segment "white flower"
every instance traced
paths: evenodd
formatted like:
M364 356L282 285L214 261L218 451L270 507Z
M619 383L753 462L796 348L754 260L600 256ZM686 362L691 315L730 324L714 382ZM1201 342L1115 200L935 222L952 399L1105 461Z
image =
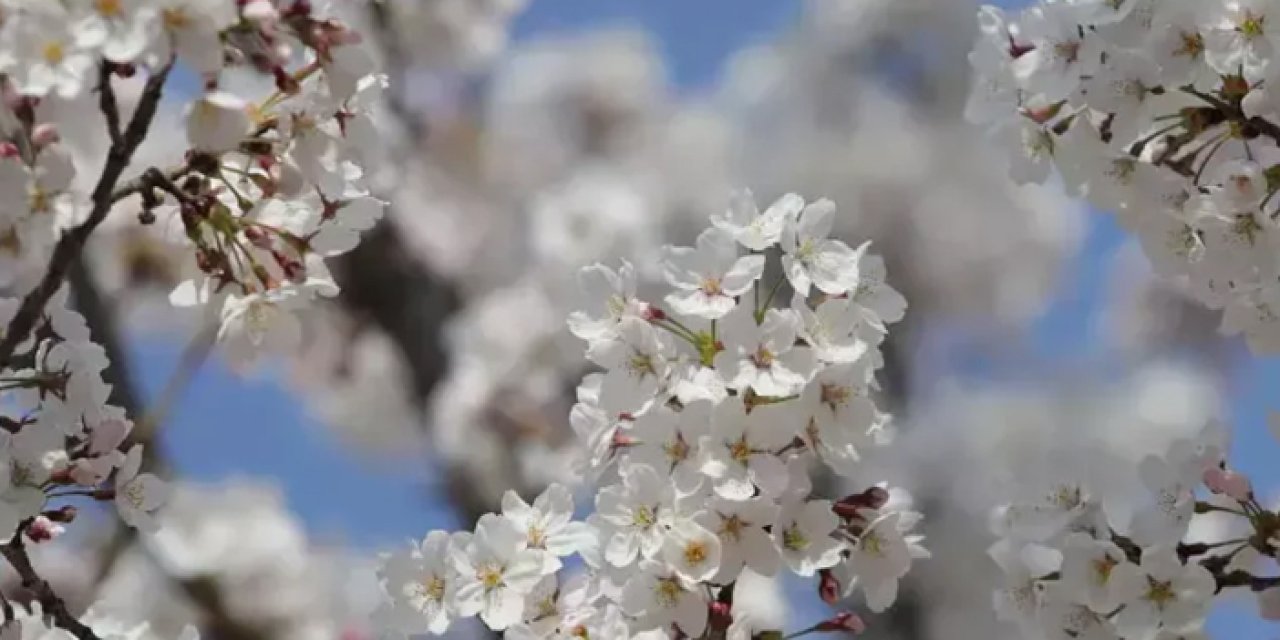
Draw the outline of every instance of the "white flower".
M603 539L605 546L605 558L610 564L621 567L633 564L638 553L647 558L654 558L659 551L663 540L663 528L670 519L675 499L675 488L651 466L624 462L618 469L624 483L603 488L596 497L596 508L600 518L610 529Z
M446 532L437 530L429 533L420 544L409 550L398 551L382 561L378 573L391 600L389 608L381 613L382 622L406 634L429 632L437 635L445 632L456 614L453 605L458 580L450 565L450 549L455 537ZM465 535L458 542L465 543Z
M630 433L637 443L628 449L627 456L632 461L653 467L668 475L671 481L680 492L689 493L694 492L703 480L700 469L701 463L699 448L701 438L709 433L713 405L710 401L700 400L687 403L678 412L666 405L659 405L637 418Z
M817 367L812 350L806 347L795 347L799 324L795 312L788 310L768 309L758 325L753 310L743 303L727 315L720 324L721 330L719 337L724 349L715 355L714 366L725 376L727 387L741 391L750 389L759 395L769 397L785 397L799 392L813 375Z
M153 532L159 528L153 516L168 500L170 493L170 487L157 477L149 473L139 474L143 450L142 445L135 444L128 452L115 477L115 503L119 516L126 524L145 532Z
M1131 594L1115 617L1115 625L1127 639L1148 640L1155 637L1160 626L1175 631L1198 627L1207 611L1216 589L1216 582L1212 574L1200 564L1193 562L1184 565L1171 548L1146 548L1143 552L1139 571L1127 572L1115 576L1117 590L1125 594Z
M71 30L71 17L60 2L26 3L23 12L8 17L0 31L0 37L7 44L0 53L0 69L7 73L16 90L22 94L40 96L53 92L67 99L82 92L90 71L97 63L91 51L78 42Z
M583 522L572 522L573 510L573 497L563 485L552 484L529 505L514 491L507 491L502 497L502 515L514 524L516 528L526 532L526 548L544 551L543 574L552 574L559 570L561 564L558 558L576 553L588 543L592 533Z
M665 535L661 552L661 557L676 573L689 582L705 582L716 576L721 567L722 549L720 540L716 534L692 520L681 519L674 522Z
M1058 550L1036 544L1019 544L1003 538L988 549L988 554L1005 574L1005 585L993 593L993 602L998 619L1017 623L1026 637L1034 637L1038 631L1038 617L1044 605L1045 578L1059 569L1063 556Z
M861 323L864 316L864 309L847 298L828 298L811 309L803 296L795 295L790 308L797 313L800 320L798 333L813 351L817 359L825 362L842 363L856 361L868 352L870 345L863 339Z
M627 317L618 322L616 339L594 341L586 353L590 360L608 370L601 384L601 394L634 399L621 404L642 407L663 389L671 373L675 352L671 336L656 329L649 323L637 317Z
M588 311L575 311L570 313L568 323L573 334L581 339L589 341L609 339L615 335L617 323L624 317L639 314L643 305L636 297L636 274L631 264L623 260L620 268L616 271L600 264L582 268L578 277L579 286L586 301L592 308Z
M1123 551L1111 541L1098 540L1084 533L1073 533L1067 536L1062 552L1061 584L1073 601L1083 603L1096 612L1107 614L1115 610L1128 595L1119 592L1116 587L1117 582L1125 582L1114 578L1122 572L1137 570L1136 566L1129 563Z
M832 567L839 563L846 545L832 536L839 523L839 519L832 510L832 503L827 500L813 500L805 502L795 501L784 504L772 528L772 534L783 561L793 571L802 576L812 576L820 569Z
M867 525L852 548L847 563L847 567L865 593L868 608L875 612L883 611L896 601L899 580L909 571L912 558L928 558L928 552L918 544L920 536L904 536L904 530L909 525L901 512L894 511L879 515Z
M761 276L765 263L764 255L738 256L736 243L728 232L715 228L708 228L697 237L697 248L665 246L663 266L667 282L680 291L668 295L665 300L677 313L709 319L719 319L734 309L736 297L746 292Z
M152 0L159 12L159 22L164 32L153 40L151 54L158 61L167 60L173 52L187 64L202 73L214 73L223 67L224 52L219 32L236 21L235 7L222 0Z
M744 500L754 495L757 487L766 495L779 496L786 488L788 478L786 466L777 454L782 447L791 444L799 427L798 416L787 403L754 407L748 414L741 400L734 398L721 403L713 413L711 434L703 438L699 448L702 454L702 471L713 479L716 493L729 500Z
M824 293L838 295L856 288L858 283L858 265L861 252L865 251L865 244L856 251L841 241L827 238L834 222L835 206L831 200L823 199L807 204L799 218L786 226L781 237L781 247L786 252L781 260L787 279L796 293L808 296L811 285Z
M762 251L779 242L783 230L788 222L798 216L804 205L803 199L795 194L785 194L763 212L758 211L753 194L748 189L734 194L725 215L710 217L713 225L730 233L737 242L746 248L755 251Z
M725 584L737 579L745 567L762 576L772 576L777 572L780 556L778 549L764 527L773 525L777 520L780 508L771 500L763 497L754 497L739 501L714 497L704 510L695 515L694 519L703 527L719 536L721 549L720 570L711 582Z
M249 133L252 124L248 111L249 103L242 98L228 91L210 91L190 104L187 116L187 137L193 149L216 154L236 149Z
M463 545L453 545L450 554L454 570L459 574L455 603L460 616L478 615L492 629L501 630L522 620L525 594L532 590L542 576L543 556L541 552L527 548L525 532L519 531L511 521L494 514L484 514L478 521L473 536Z
M1195 500L1193 489L1199 482L1199 473L1156 456L1148 456L1139 464L1139 472L1144 485L1153 495L1150 503L1134 515L1132 535L1136 541L1145 546L1169 545L1177 543L1186 533L1194 512Z
M679 575L657 562L644 561L634 576L625 584L619 604L626 613L636 617L636 628L642 630L663 627L674 623L688 637L700 637L706 627L708 614L705 590L699 585L688 586Z
M872 371L864 362L828 366L821 371L805 389L798 401L799 410L808 417L802 436L815 453L836 472L848 476L855 472L856 465L860 460L859 449L882 443L882 416L869 396Z
M100 49L104 57L114 62L125 63L131 62L146 50L156 34L158 16L153 0L95 0L91 2L79 2L74 4L82 8L82 14L72 27L80 45L87 48Z
M303 303L297 291L282 288L242 296L229 294L222 305L221 324L217 336L218 341L232 364L243 367L254 363L265 353L271 352L282 354L295 352L302 340L302 326L294 311Z

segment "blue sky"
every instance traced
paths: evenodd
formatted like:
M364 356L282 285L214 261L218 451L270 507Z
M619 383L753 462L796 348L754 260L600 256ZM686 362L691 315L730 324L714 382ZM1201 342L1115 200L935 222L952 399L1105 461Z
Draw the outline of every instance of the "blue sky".
M346 453L344 444L305 414L305 408L271 379L241 380L213 362L201 371L166 425L162 445L178 473L190 479L214 481L231 476L267 477L282 485L290 505L318 540L370 547L390 545L433 528L453 525L427 461L420 458L375 461ZM633 25L651 32L668 62L672 81L680 90L695 90L713 82L727 56L744 46L765 39L798 16L800 3L788 0L536 0L514 26L517 41L600 26ZM1050 309L1033 331L1036 352L1064 366L1100 356L1101 344L1092 333L1092 317L1101 307L1108 262L1124 239L1105 216L1093 216L1084 250L1077 256ZM1264 425L1270 394L1280 380L1280 364L1271 359L1243 359L1231 393L1232 420L1237 429L1232 459L1253 477L1262 493L1274 495L1280 471L1274 463L1277 451ZM135 339L141 379L148 393L160 389L176 361L180 346ZM1229 608L1213 617L1211 630L1220 638L1277 638L1276 628Z

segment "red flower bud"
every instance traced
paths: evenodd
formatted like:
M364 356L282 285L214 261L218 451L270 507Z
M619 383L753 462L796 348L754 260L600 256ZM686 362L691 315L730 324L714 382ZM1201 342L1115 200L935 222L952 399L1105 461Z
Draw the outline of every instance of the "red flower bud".
M709 604L709 625L711 629L718 630L724 630L729 628L733 621L731 609L731 604L716 601Z
M841 596L842 587L839 581L829 569L822 569L818 572L820 577L818 590L820 598L829 605L835 605L839 600Z
M860 634L866 630L866 624L857 614L850 612L843 612L830 619L823 622L816 626L815 630L821 632L847 632L855 634Z

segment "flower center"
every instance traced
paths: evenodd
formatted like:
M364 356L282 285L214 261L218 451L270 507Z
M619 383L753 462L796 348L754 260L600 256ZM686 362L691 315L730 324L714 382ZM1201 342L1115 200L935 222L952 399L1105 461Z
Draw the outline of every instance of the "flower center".
M769 369L775 360L775 355L766 346L762 345L757 348L755 353L751 355L750 359L755 366L759 369Z
M883 552L884 540L876 531L868 531L860 538L860 545L866 553L879 557L884 557L884 550Z
M656 518L653 509L647 506L639 506L633 513L633 524L639 527L646 528L653 526L656 522Z
M1174 51L1174 55L1180 55L1192 58L1199 58L1203 53L1205 49L1205 45L1203 37L1199 32L1192 32L1182 31L1180 34L1180 47Z
M544 548L547 540L546 532L541 528L535 525L529 525L527 532L528 547L533 548Z
M503 581L501 567L491 564L485 564L477 571L477 577L486 590L492 590L500 586Z
M653 362L653 358L648 354L636 352L631 358L629 362L629 368L633 373L642 377L646 375L656 375L656 369Z
M65 59L65 46L60 42L55 41L46 43L42 50L42 56L47 63L51 65L58 65Z
M701 281L701 289L703 293L709 296L715 296L724 295L720 278L706 277Z
M123 494L128 503L135 509L141 509L144 503L145 491L141 483L134 481L127 484L124 488Z
M705 543L701 541L692 541L686 544L683 552L684 560L687 565L695 567L704 563L707 559L708 552Z
M182 8L168 8L163 10L162 15L162 21L166 28L170 30L180 30L186 28L190 23L190 18Z
M1171 582L1165 581L1160 581L1148 576L1148 589L1145 598L1151 602L1158 608L1163 609L1165 605L1176 599L1176 595L1172 587Z
M683 590L679 584L672 578L660 578L654 588L656 601L664 607L669 608L675 607Z
M1093 569L1095 582L1099 585L1105 585L1109 580L1111 574L1114 568L1119 565L1119 561L1108 556L1093 560Z
M690 447L678 434L675 439L669 442L663 444L663 449L672 465L674 465L687 459L690 453Z
M1245 10L1244 14L1237 27L1237 31L1243 35L1246 39L1252 39L1260 37L1264 34L1265 16L1256 14L1250 10Z
M852 388L846 386L827 383L823 383L821 387L820 400L834 410L839 406L847 405L852 392Z
M741 540L741 533L746 524L741 520L737 514L726 517L722 516L721 526L718 533L722 536L731 538L736 541Z
M746 465L752 452L750 447L747 442L744 436L730 445L729 450L732 459L741 464Z
M788 549L795 551L806 549L810 542L797 525L794 524L783 532L783 545Z
M1077 61L1081 45L1079 41L1073 40L1060 42L1053 44L1053 52L1058 59L1069 64Z
M120 17L123 13L123 5L122 0L95 0L95 7L99 14L107 18L115 18Z

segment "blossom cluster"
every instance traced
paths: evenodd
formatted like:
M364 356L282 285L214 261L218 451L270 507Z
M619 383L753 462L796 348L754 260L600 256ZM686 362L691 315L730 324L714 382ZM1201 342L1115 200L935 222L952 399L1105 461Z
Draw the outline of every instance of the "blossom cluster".
M184 280L169 297L175 305L197 307L209 315L218 341L234 363L247 365L271 349L294 350L302 337L297 313L318 297L338 293L323 260L354 249L361 233L379 220L385 203L371 195L364 177L378 142L370 114L385 84L356 31L305 0L0 0L0 281L19 297L0 301L0 536L7 558L45 609L23 623L5 601L4 633L42 632L45 624L80 637L94 637L94 631L75 619L30 565L24 545L49 540L76 518L75 506L59 503L75 497L114 501L122 521L146 533L156 531L155 515L169 497L168 485L142 470L142 445L122 449L139 418L108 402L113 388L103 379L110 365L106 350L92 340L84 317L67 308L64 281L97 227L112 213L128 209L140 225L155 227L184 257ZM150 130L172 73L192 76L195 86L185 98L185 151L168 166L136 166L136 151L150 138L166 136ZM66 105L95 102L109 146L103 159L72 153L81 140L62 140L64 131L84 132L85 123L68 121ZM104 635L119 621L88 621ZM123 98L129 84L142 87L133 104ZM78 186L83 175L91 174L92 190Z
M369 113L386 81L360 45L360 35L337 21L321 17L309 2L192 0L114 1L106 2L7 2L3 8L0 72L5 72L7 99L0 111L0 130L7 139L0 154L5 259L15 266L2 270L10 278L27 271L16 265L44 266L61 231L82 221L88 197L100 209L100 194L76 194L69 188L78 169L60 145L59 122L43 120L44 103L75 99L90 90L103 94L103 111L114 149L109 162L126 162L149 124L136 118L123 127L112 84L140 72L162 83L174 63L199 74L203 87L186 108L187 153L173 167L151 168L110 195L110 203L140 196L143 224L162 224L170 240L186 249L188 276L170 298L178 306L208 305L220 314L220 338L233 360L250 361L265 349L293 349L301 336L294 313L316 296L333 296L337 290L323 260L354 248L360 233L379 220L384 205L364 187L364 167L377 143ZM248 71L270 78L272 90L251 98L222 87L222 76Z
M746 571L770 577L782 570L817 579L820 595L831 604L860 586L870 610L882 611L895 601L898 583L915 558L926 557L908 494L879 484L836 501L815 498L808 471L816 461L842 476L850 476L868 451L888 441L888 418L871 399L887 324L901 319L906 303L887 283L880 258L827 237L836 212L833 202L788 194L761 212L745 191L698 236L695 247L665 247L660 267L671 290L659 303L638 297L635 269L625 261L618 270L597 263L580 272L589 308L570 314L569 330L587 343L586 359L605 370L583 378L570 419L583 451L577 469L599 486L592 515L575 523L569 490L554 484L530 506L511 491L504 497L502 513L481 516L473 533L431 532L421 544L388 558L381 571L388 600L384 617L405 633L442 633L454 618L478 614L487 625L517 637L702 637L711 630L738 638L752 638L751 619L733 607L734 585ZM861 630L863 621L848 612L818 624L825 630ZM563 581L556 575L570 554L581 556L589 572ZM789 306L773 306L784 284L792 290ZM780 270L772 284L764 284L772 255Z
M993 137L1011 152L1010 175L1019 182L1043 182L1055 167L1069 194L1083 196L1100 209L1114 211L1119 222L1137 236L1158 273L1184 280L1195 297L1210 308L1224 310L1222 331L1243 334L1255 353L1280 350L1280 263L1276 261L1278 203L1273 196L1280 187L1280 106L1274 86L1280 72L1273 50L1280 37L1280 4L1271 0L1057 0L1036 2L1013 17L992 6L980 11L981 37L969 57L977 75L967 111L968 118L989 128Z
M1107 475L1077 470L1031 488L998 509L991 524L1001 538L988 552L1005 574L1006 585L995 593L995 606L1000 618L1018 624L1024 637L1058 639L1192 640L1205 638L1202 622L1214 599L1221 591L1246 588L1258 593L1264 617L1276 618L1277 579L1253 574L1265 559L1272 567L1279 544L1276 515L1258 503L1248 479L1224 464L1220 426L1213 422L1194 437L1175 440L1162 455L1149 455L1138 465L1139 489L1129 492ZM1198 539L1196 521L1211 518L1225 519L1207 541Z
M134 426L121 408L107 403L111 388L101 377L109 362L102 347L92 341L83 316L65 307L63 300L56 300L46 310L35 336L21 346L14 360L23 364L6 368L0 383L6 411L0 418L0 457L0 536L9 537L18 532L37 542L49 540L63 530L61 524L73 521L77 510L70 506L50 507L49 499L82 496L114 500L122 521L145 530L154 530L153 512L165 501L168 487L151 473L140 473L143 446L134 444L126 454L118 450ZM0 299L0 321L7 322L20 304L16 299Z

